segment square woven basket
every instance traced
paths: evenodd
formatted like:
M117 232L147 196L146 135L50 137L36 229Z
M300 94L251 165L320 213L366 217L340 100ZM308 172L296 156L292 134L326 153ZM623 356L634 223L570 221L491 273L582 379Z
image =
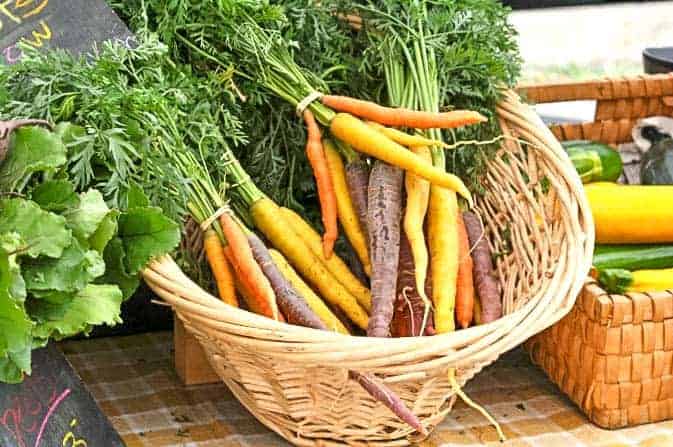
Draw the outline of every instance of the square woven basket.
M605 428L618 428L673 418L673 291L621 295L609 294L591 280L587 281L571 312L558 323L530 339L525 345L533 361L543 368L549 376L582 410L596 424ZM596 100L595 120L588 123L555 125L550 128L559 140L587 139L601 141L608 144L619 144L631 141L631 129L639 119L651 116L673 116L673 73L627 79L614 79L568 84L525 87L521 89L523 96L533 103L542 103L584 100Z

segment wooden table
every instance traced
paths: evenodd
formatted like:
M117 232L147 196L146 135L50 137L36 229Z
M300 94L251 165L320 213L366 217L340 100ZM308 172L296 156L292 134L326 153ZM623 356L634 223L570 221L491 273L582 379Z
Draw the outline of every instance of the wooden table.
M62 342L60 347L86 383L95 398L129 447L162 447L169 446L200 447L254 447L289 446L286 442L259 423L240 405L223 384L184 387L179 381L172 364L172 333L160 332L151 334ZM495 430L477 413L459 402L449 416L422 445L426 447L496 445L500 446L557 447L597 446L604 447L633 446L648 447L673 446L673 421L665 422L616 431L606 431L592 425L567 398L563 396L538 368L531 364L526 353L519 349L507 354L467 384L466 392L489 411L501 424L509 439L504 445L497 442Z

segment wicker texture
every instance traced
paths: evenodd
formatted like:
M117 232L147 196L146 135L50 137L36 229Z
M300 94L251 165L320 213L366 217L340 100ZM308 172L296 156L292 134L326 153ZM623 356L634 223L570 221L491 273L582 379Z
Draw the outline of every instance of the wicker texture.
M673 292L660 292L644 294L609 295L591 280L586 284L571 313L554 326L532 338L526 345L534 361L542 367L550 377L587 415L596 424L605 428L616 428L673 418ZM593 123L552 126L552 131L561 139L592 139L611 144L631 141L631 128L638 119L655 115L673 116L673 74L628 78L564 85L540 86L523 89L526 97L537 102L555 102L582 99L597 99L596 118Z
M214 368L236 396L260 421L296 445L308 446L349 445L408 445L411 429L370 396L357 384L347 379L349 370L375 374L401 397L428 428L436 426L450 410L454 397L448 378L449 368L456 368L458 383L463 384L501 354L557 321L571 309L589 268L590 255L593 249L593 225L579 179L559 144L535 113L510 92L497 108L504 132L509 136L484 179L485 199L477 203L486 224L493 250L500 254L497 267L504 292L506 316L490 324L432 337L386 339L355 337L283 324L228 306L201 289L185 275L169 257L156 261L143 274L154 291L174 308L178 316L203 345Z
M596 113L594 122L584 123L555 125L550 128L559 140L585 139L601 141L610 144L618 144L631 141L631 130L638 119L649 116L662 115L673 116L673 73L657 75L645 76L628 79L610 79L570 84L549 85L524 87L520 88L526 99L533 103L542 103L584 100L597 100Z

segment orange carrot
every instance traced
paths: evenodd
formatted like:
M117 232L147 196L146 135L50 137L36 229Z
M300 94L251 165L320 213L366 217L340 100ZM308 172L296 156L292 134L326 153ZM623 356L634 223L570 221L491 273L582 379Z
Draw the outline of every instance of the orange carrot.
M456 320L461 328L468 328L473 319L475 298L473 276L473 263L470 251L470 243L464 221L461 213L458 214L459 261L457 282L455 310L456 314Z
M420 129L439 128L454 128L488 121L485 117L478 112L466 110L458 110L440 113L411 110L412 109L384 107L373 102L361 100L345 96L326 95L321 98L323 104L339 112L345 112L383 125L399 127L407 127Z
M222 242L216 232L212 229L208 229L205 233L204 238L204 248L209 265L218 289L219 297L228 304L238 307L238 302L236 297L233 272L229 263L225 256Z
M335 242L338 236L337 221L337 203L335 191L329 171L326 157L321 140L321 133L313 114L308 108L304 112L304 118L307 128L306 154L313 170L318 192L321 209L322 220L325 231L323 235L323 249L325 258L329 259L332 255Z
M276 303L275 294L268 280L255 260L245 234L239 225L227 212L220 216L220 223L227 242L225 250L230 250L229 260L231 261L239 281L243 283L250 295L247 303L250 310L261 315L278 320L278 309Z

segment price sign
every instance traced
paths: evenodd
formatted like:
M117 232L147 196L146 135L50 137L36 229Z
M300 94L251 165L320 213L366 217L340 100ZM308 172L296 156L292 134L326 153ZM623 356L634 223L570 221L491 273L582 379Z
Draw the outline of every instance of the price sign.
M14 63L20 59L21 53L18 43L22 42L27 45L37 48L61 48L69 50L76 54L88 53L94 45L109 40L123 41L128 47L132 42L133 36L123 22L117 17L104 0L0 0L0 60L5 63Z
M125 445L61 352L51 345L33 352L33 374L17 385L0 384L0 447L124 447Z

